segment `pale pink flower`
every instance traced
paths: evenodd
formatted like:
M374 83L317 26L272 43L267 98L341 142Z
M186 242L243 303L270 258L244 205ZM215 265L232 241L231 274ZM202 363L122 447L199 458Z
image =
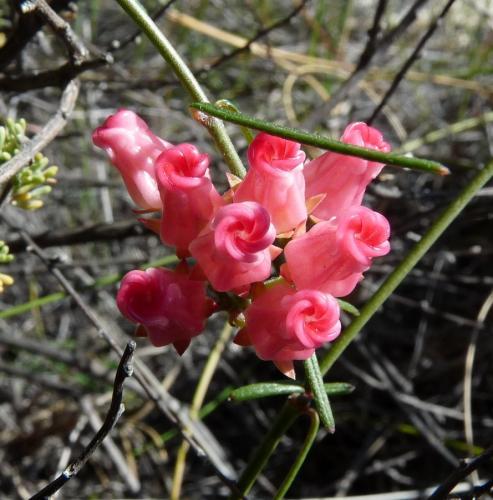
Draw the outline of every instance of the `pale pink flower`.
M210 224L191 244L189 248L192 255L197 261L213 287L218 291L229 291L258 281L262 281L269 277L271 272L271 257L272 244L275 238L275 229L271 222L269 214L261 205L255 202L244 202L230 204L219 208Z
M165 150L169 148L171 144L154 135L145 122L137 115L133 111L122 109L115 114L106 119L102 126L94 130L92 138L95 145L105 150L114 166L118 168L131 198L143 210L159 210L161 206L161 201L155 178L154 166L156 158Z
M304 360L313 355L314 351L325 343L333 341L339 334L341 329L339 304L334 297L316 290L305 290L297 291L286 283L281 283L273 286L254 298L253 303L245 310L246 325L241 333L244 344L246 339L252 344L260 359L274 361L283 372L290 372L293 360Z
M248 152L249 169L246 176L234 194L234 202L251 201L256 201L267 209L278 234L292 230L305 221L307 217L305 202L305 184L303 174L304 152L300 150L300 144L295 142L263 133L259 133L249 147Z
M332 152L327 152L305 165L304 174L306 185L306 198L309 199L316 195L327 194L313 212L317 218L327 220L342 213L350 207L360 205L367 186L380 172L385 164L370 161L360 158L339 154ZM390 152L390 146L384 141L381 133L376 129L366 125L365 123L357 122L349 125L345 130L341 140L346 143L386 152Z
M186 274L161 268L150 268L145 271L135 270L126 274L121 282L117 297L117 304L122 314L131 321L143 326L152 344L159 347L170 344L174 345L180 355L188 346L192 337L196 336L203 331L205 321L212 311L212 301L207 298L205 290L206 286L205 282L190 279Z
M298 289L316 289L333 295L337 297L344 296L351 292L362 278L362 274L370 267L373 258L387 254L391 248L388 241L390 233L390 227L386 217L366 207L352 207L345 212L340 217L320 222L314 226L305 234L290 241L285 248L285 254L288 271L287 275L294 283Z
M209 221L214 213L224 202L211 182L208 169L209 159L206 154L200 154L196 147L190 144L181 144L165 151L159 156L156 162L156 176L163 206L163 213L160 234L163 242L176 247L179 254L185 256L188 252L188 246Z

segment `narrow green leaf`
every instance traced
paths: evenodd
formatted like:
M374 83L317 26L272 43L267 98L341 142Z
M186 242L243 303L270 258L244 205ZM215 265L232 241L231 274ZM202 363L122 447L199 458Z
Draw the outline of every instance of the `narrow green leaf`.
M354 316L359 316L360 314L359 310L353 305L348 302L345 301L340 299L337 299L338 303L339 303L340 309Z
M222 99L215 102L215 105L220 108L228 110L236 113L240 112L234 103L227 99ZM249 144L253 141L254 135L251 130L247 127L240 126L243 135Z
M230 399L237 401L243 401L274 396L287 395L295 393L300 394L306 391L303 385L290 382L279 382L270 382L251 384L233 390L230 395Z
M304 365L307 382L314 399L315 405L320 417L322 423L331 433L335 432L335 424L334 419L327 394L324 385L322 376L315 352L311 357L304 361Z
M324 383L324 389L327 395L334 396L341 395L345 395L349 394L353 392L355 388L352 384L346 383L335 382L335 383Z
M386 153L349 144L333 139L265 121L251 117L242 113L229 111L208 103L194 103L189 106L194 110L209 115L243 126L267 132L273 135L287 138L305 144L347 155L354 156L394 166L398 166L445 176L450 173L446 167L437 162L429 160L391 153Z
M3 311L0 311L0 319L5 319L28 312L37 307L62 300L68 295L64 292L57 292L52 294L51 294L34 299L25 303L16 305L9 308Z

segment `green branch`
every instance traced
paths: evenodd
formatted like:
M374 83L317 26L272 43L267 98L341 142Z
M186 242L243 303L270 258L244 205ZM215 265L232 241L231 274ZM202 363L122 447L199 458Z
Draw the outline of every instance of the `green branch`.
M266 464L269 458L276 448L282 438L286 432L291 426L300 414L298 409L292 401L288 400L283 407L281 411L277 416L268 432L264 437L263 440L250 459L238 482L238 488L243 495L247 495L256 481L256 479Z
M314 409L310 409L306 412L310 419L310 425L301 449L298 454L294 462L274 498L274 500L282 500L288 491L291 485L296 478L317 436L319 428L319 422L320 422L318 413Z
M183 86L194 100L205 103L209 102L207 96L196 79L191 71L166 37L160 30L145 10L138 0L116 0L119 4L133 20L142 30L161 55L170 66L180 81ZM212 120L207 125L209 132L213 138L219 150L223 156L231 172L238 177L244 177L246 171L226 131L223 123L218 120Z
M287 138L305 144L346 155L358 157L394 166L404 167L440 175L450 174L448 168L434 161L391 153L386 153L349 144L325 137L257 119L238 112L234 112L206 103L192 103L191 108L198 111L242 126L264 131L273 135Z
M493 175L493 160L477 174L449 206L443 212L424 235L403 260L388 277L378 290L360 311L360 315L354 320L331 346L329 351L320 364L321 370L324 375L354 339L360 331L373 316L379 308L393 292L431 247L464 208Z

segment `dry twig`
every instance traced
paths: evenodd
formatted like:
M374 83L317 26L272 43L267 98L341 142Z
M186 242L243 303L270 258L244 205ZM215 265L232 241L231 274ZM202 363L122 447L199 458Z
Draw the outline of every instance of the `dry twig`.
M39 500L48 498L60 489L74 476L79 472L93 453L100 445L116 424L124 410L124 406L122 402L123 394L123 385L126 378L131 376L133 372L132 361L136 345L134 341L129 341L122 356L116 373L111 404L103 425L79 457L68 466L59 477L45 487L36 494L31 497L31 500Z

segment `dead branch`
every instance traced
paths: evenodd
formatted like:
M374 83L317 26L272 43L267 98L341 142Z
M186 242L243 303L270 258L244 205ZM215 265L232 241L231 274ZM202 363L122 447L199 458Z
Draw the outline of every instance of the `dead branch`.
M135 341L129 341L122 356L116 373L111 404L103 425L79 457L68 466L61 475L32 497L31 500L39 500L48 498L60 489L74 476L79 472L93 453L100 445L116 424L124 410L124 406L122 402L123 394L123 385L126 378L132 376L133 370L132 364L133 356L136 346Z
M459 466L433 493L427 500L446 500L449 494L454 488L458 484L470 474L489 462L490 462L493 457L493 446L491 446L481 454L473 459L463 461ZM491 482L488 482L491 489Z

